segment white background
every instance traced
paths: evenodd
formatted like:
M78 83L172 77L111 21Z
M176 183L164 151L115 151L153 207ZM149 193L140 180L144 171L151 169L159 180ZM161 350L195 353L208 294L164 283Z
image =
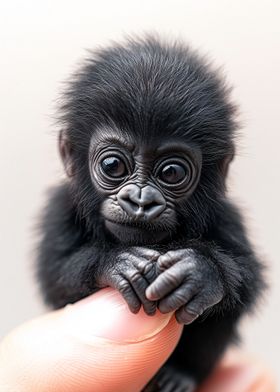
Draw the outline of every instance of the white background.
M276 0L244 0L228 1L222 0L204 1L200 0L182 1L177 0L107 1L72 1L68 0L54 1L1 1L0 6L0 216L1 263L0 268L0 336L19 323L44 311L33 275L33 251L35 240L34 224L43 202L45 189L59 180L63 174L56 147L56 130L52 123L55 103L61 84L85 54L85 50L107 42L111 39L118 40L126 33L149 31L158 31L168 37L180 37L205 53L209 53L217 65L223 65L230 81L235 87L234 96L241 106L243 129L243 136L239 143L238 155L232 167L230 177L230 194L242 206L250 231L251 237L258 251L269 267L268 274L270 289L254 317L244 321L241 329L246 349L258 355L276 372L280 370L280 347L279 338L280 308L280 260L279 211L280 191L279 177L280 162L279 153L280 133L279 124L280 100L280 2Z

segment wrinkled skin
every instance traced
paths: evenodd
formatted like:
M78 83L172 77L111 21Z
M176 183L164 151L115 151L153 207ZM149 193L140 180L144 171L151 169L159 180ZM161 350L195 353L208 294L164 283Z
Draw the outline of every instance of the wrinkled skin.
M220 302L224 295L224 290L217 268L209 263L190 249L180 249L182 250L169 251L157 259L157 268L159 275L155 281L149 286L146 292L147 298L153 301L159 301L158 308L162 313L175 312L177 321L184 324L189 324L204 313L204 311Z
M169 251L161 256L159 252L150 249L137 247L133 247L128 251L119 254L112 264L107 263L105 272L100 279L99 283L105 287L110 286L118 290L122 295L133 313L137 313L142 305L145 312L149 315L153 315L158 307L162 313L176 312L177 321L184 324L189 324L198 317L203 314L205 310L220 302L224 294L223 286L216 267L208 265L206 260L200 259L191 249L183 249L175 251Z
M159 252L145 248L137 247L131 247L128 251L120 253L112 263L106 265L106 269L100 279L100 284L104 287L110 286L116 289L120 292L127 303L132 313L137 313L142 305L144 310L148 315L152 315L156 312L157 302L148 300L145 293L150 283L154 281L156 277L156 272L155 263L159 256Z

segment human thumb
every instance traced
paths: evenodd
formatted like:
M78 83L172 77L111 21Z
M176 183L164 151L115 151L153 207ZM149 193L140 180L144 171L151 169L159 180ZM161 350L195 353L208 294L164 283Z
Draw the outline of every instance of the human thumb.
M90 392L94 391L111 392L133 392L140 391L166 360L176 346L182 330L173 316L159 313L151 317L146 315L142 310L136 315L131 313L119 293L111 289L106 289L74 304L32 320L20 326L5 337L0 346L0 390L18 392L52 392Z

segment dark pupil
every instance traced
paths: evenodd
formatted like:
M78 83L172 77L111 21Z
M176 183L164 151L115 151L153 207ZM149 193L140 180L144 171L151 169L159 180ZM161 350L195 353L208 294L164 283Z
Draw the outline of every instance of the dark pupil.
M125 165L122 160L117 157L111 156L113 157L108 157L103 160L101 164L103 171L108 175L112 177L119 177L123 176L126 172L126 168Z
M186 174L185 169L181 166L177 164L169 164L163 168L161 172L161 176L160 176L163 181L167 183L174 184L180 182L184 178Z

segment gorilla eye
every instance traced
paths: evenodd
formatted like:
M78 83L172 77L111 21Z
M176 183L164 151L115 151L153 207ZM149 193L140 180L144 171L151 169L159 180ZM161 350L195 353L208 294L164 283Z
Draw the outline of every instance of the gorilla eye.
M159 175L160 179L166 183L171 184L176 184L180 182L184 179L186 175L186 171L184 167L183 166L176 163L172 163L163 167Z
M122 177L127 174L127 169L125 164L119 157L115 156L109 156L111 157L107 157L101 161L101 167L103 171L106 175L114 178L118 178Z

